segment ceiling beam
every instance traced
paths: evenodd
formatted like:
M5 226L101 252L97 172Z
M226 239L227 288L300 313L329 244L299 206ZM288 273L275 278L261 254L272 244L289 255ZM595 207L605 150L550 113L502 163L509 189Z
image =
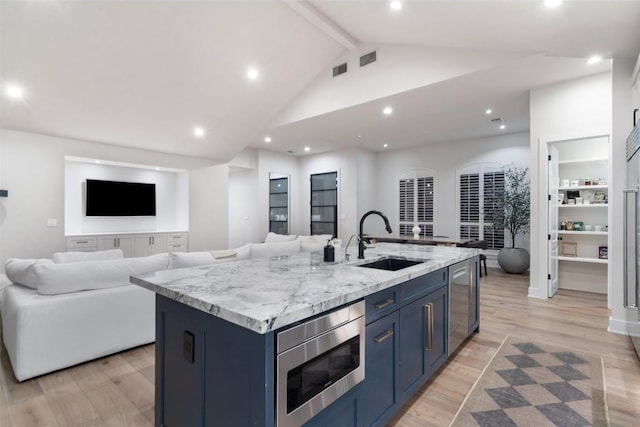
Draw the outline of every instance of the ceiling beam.
M306 19L312 24L339 43L347 49L352 50L358 46L359 42L345 30L339 26L307 1L295 0L282 0L282 2Z

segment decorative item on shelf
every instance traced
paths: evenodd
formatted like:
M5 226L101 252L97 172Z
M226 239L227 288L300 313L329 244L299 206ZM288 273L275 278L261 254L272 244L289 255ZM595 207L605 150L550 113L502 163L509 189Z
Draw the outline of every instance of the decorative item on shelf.
M596 203L606 203L607 201L607 194L604 192L600 191L596 191L594 194L593 202Z
M567 204L571 205L575 205L575 200L574 198L570 198L567 200Z
M568 179L561 179L560 182L560 187L569 187L570 184L570 180Z
M576 205L580 205L583 204L583 198L581 197L576 197L575 199L575 203Z
M573 223L573 230L576 231L584 231L584 223L581 221L576 221L574 222Z
M608 246L599 246L599 258L602 259L608 259Z
M602 178L598 180L598 185L607 185L607 181L606 179L602 179Z
M561 221L560 226L560 230L566 230L566 223L565 221Z
M593 231L593 226L588 224L585 224L584 227L584 231Z
M576 180L574 179L570 181L570 187L578 187L579 185L579 180Z
M530 219L530 193L528 173L528 168L522 168L511 165L503 167L504 175L504 186L500 191L496 192L495 199L498 208L494 210L493 215L494 227L508 230L510 234L512 247L505 247L499 250L497 260L499 265L505 272L519 274L524 273L530 266L530 255L526 249L515 247L516 236L520 233L526 233Z
M565 224L566 230L568 231L572 231L574 230L573 221L569 220L567 220Z
M557 194L557 200L559 204L562 204L564 201L564 194L565 193L561 192Z
M593 185L593 181L592 178L585 178L584 183L585 186L589 186Z
M599 232L603 231L603 227L600 225L595 225L594 227L594 231Z
M413 237L416 241L417 240L420 238L421 229L416 223L412 229Z
M563 256L572 257L577 257L577 243L573 242L564 242L563 240L562 245L562 254Z

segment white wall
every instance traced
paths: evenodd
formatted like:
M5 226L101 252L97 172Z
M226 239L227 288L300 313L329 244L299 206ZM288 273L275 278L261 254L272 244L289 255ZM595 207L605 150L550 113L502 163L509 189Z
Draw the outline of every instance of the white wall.
M359 220L363 214L372 209L378 209L376 197L376 175L378 171L377 166L377 158L375 153L364 150L356 150L357 166L357 211L356 218L359 226Z
M530 245L531 259L529 297L547 298L547 232L548 228L547 213L547 144L551 142L611 134L611 73L603 73L531 90L530 95L530 137L531 207L531 241ZM614 174L610 179L609 201L610 205L617 203L615 196L616 188L620 185L619 177ZM619 256L615 247L609 246L609 259ZM616 228L616 224L610 221L610 239Z
M378 153L376 168L376 206L388 216L396 234L398 227L398 178L402 173L412 169L429 169L435 172L435 186L436 190L434 235L440 235L458 238L459 232L456 212L457 200L457 172L464 167L480 163L490 163L513 164L527 167L529 159L528 133L516 133L501 136L467 141L462 141L422 146L409 149ZM382 223L366 227L368 233L386 234ZM526 240L522 244L526 248Z
M258 242L258 224L260 220L260 211L256 208L258 204L256 195L258 194L258 173L257 169L251 169L249 170L243 170L231 171L229 175L229 203L228 244L230 248L235 248L250 242Z
M188 221L188 176L187 172L165 171L139 167L91 163L74 160L66 160L65 171L65 214L64 219L66 235L75 235L87 233L111 233L137 231L149 231L153 232L172 231L187 231L189 227ZM84 190L87 179L111 180L116 181L152 183L156 185L156 217L88 217L84 215ZM179 200L187 201L179 204Z
M190 187L189 198L190 211L189 251L198 251L228 248L229 212L229 164L223 164L214 166L192 170L189 175Z
M117 162L125 162L180 169L191 169L212 164L212 162L199 159L120 147L111 145L53 137L16 131L2 130L0 134L2 141L2 150L0 180L3 188L9 190L9 197L0 203L6 210L6 217L0 224L0 230L2 237L0 244L2 258L0 265L4 265L5 259L11 257L28 258L50 257L54 252L65 251L64 215L65 211L65 156L72 156L102 159ZM58 227L47 227L47 219L58 219ZM192 216L198 216L198 211L192 211Z

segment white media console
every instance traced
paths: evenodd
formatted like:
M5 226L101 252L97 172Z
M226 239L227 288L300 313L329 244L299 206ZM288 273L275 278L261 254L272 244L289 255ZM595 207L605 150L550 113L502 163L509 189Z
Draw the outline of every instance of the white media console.
M184 252L188 251L188 232L152 232L148 233L128 233L106 234L75 235L66 237L66 251L92 251L113 249L120 248L123 252L125 257L135 257L146 256L158 253L167 252Z

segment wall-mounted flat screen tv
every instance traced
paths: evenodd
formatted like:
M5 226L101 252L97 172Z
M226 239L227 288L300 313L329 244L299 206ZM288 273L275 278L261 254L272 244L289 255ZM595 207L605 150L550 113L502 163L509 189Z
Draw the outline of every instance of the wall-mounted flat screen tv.
M86 179L86 216L156 216L156 193L155 184L98 180L90 179Z

